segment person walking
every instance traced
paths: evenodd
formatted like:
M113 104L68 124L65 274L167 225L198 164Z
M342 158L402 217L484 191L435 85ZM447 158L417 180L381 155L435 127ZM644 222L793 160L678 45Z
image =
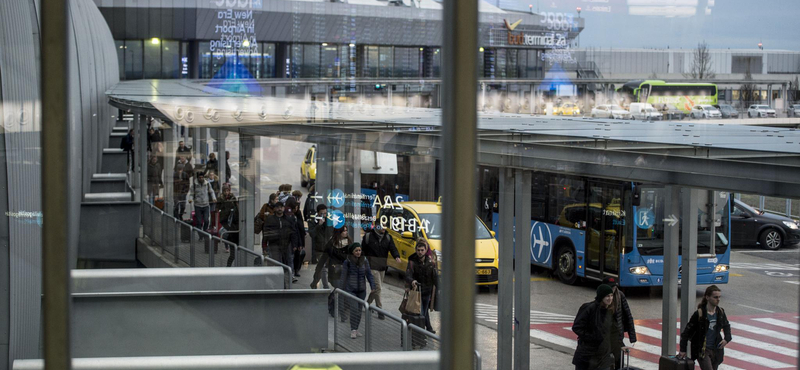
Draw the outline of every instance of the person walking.
M379 222L362 239L363 253L369 260L375 282L375 288L372 289L367 300L368 304L372 304L373 300L378 308L382 308L381 293L385 273L388 269L387 262L387 258L390 253L398 264L401 263L400 256L392 238ZM383 314L379 312L378 319L386 319Z
M216 154L213 152L209 154L208 160L206 163L206 172L208 173L213 172L214 174L218 174L218 161L216 158Z
M309 220L309 233L311 237L312 249L312 263L316 263L315 271L311 285L311 289L316 289L321 278L324 289L329 289L327 264L322 260L323 256L326 252L328 242L334 234L334 228L327 223L327 206L323 204L319 204L316 208L316 216Z
M188 163L185 157L180 157L178 163L175 165L173 173L173 195L175 199L174 212L174 217L179 220L183 220L183 216L186 207L187 197L190 187L193 170L192 165Z
M613 296L612 305L614 308L614 324L612 327L612 338L620 339L612 341L611 349L615 359L614 369L619 370L623 364L622 351L624 334L627 333L632 348L637 341L633 317L625 295L619 288L616 277L606 277L602 283L612 287L613 291Z
M160 189L163 185L162 180L160 175L161 169L156 156L151 156L148 163L147 167L148 191L148 196L150 200L150 204L155 202L155 198L159 196Z
M362 246L358 243L353 243L349 248L350 253L343 262L341 276L339 286L345 291L363 300L366 296L366 285L365 280L369 282L371 289L375 290L375 281L371 271L369 263L366 257L362 255ZM360 324L362 313L360 305L350 304L349 307L350 315L351 337L353 339L364 335L357 331Z
M221 235L225 240L238 245L239 239L239 217L238 202L236 198L232 193L230 183L225 183L222 192L219 202L221 224L225 231L225 233ZM230 248L226 243L226 248L230 253L227 263L228 267L232 266L236 256L236 248Z
M263 229L264 223L267 217L268 216L274 213L274 205L277 201L277 194L270 194L269 198L267 203L263 204L259 212L256 216L254 222L254 232L259 235ZM262 248L262 255L265 257L269 257L269 252L266 239L262 236L261 244Z
M184 157L188 158L192 158L191 152L191 148L186 146L184 141L182 140L178 142L178 147L176 150L176 158Z
M134 150L134 136L133 134L134 130L130 129L125 137L124 136L121 142L120 147L126 153L128 170L133 172L134 168L134 157L135 159Z
M302 267L305 256L305 240L306 232L303 221L301 212L299 209L299 203L296 198L293 196L288 198L285 208L285 212L294 216L295 219L296 233L295 243L292 247L293 259L294 277L300 277L299 271Z
M188 203L194 203L195 215L197 218L198 228L203 231L207 230L210 226L210 206L211 202L216 202L216 196L210 185L205 179L203 172L199 171L197 173L196 180L190 187Z
M416 244L415 249L415 253L408 258L408 264L405 276L406 282L406 288L419 288L421 295L421 310L420 314L425 317L425 329L430 332L435 333L430 322L430 318L429 309L432 309L431 304L431 300L438 286L438 272L437 263L429 246L425 240L420 239Z
M679 357L686 357L687 342L691 340L691 359L698 361L701 370L717 370L724 358L724 347L732 340L731 333L731 327L724 310L719 305L721 298L721 291L715 284L706 288L704 296L697 309L693 314L680 336L680 348ZM721 329L725 337L719 333Z
M597 289L595 300L582 305L577 314L572 327L573 332L578 335L578 344L573 357L572 364L575 365L575 370L609 370L614 368L614 356L612 352L612 328L614 324L613 288L605 284L601 284Z
M318 223L313 237L316 243L320 242L323 236L330 234L331 236L326 242L322 243L324 251L319 257L311 285L311 289L316 289L320 279L323 279L323 289L329 289L329 283L336 287L340 274L340 267L347 255L347 251L346 247L352 244L352 240L349 235L347 228L334 229L323 222L322 226ZM323 208L323 212L328 211ZM325 228L322 228L323 224Z
M292 247L297 244L297 236L296 221L295 216L286 212L283 202L276 202L273 206L274 213L267 216L263 226L263 237L267 244L270 258L274 259L292 269L293 263ZM298 281L293 276L293 282Z

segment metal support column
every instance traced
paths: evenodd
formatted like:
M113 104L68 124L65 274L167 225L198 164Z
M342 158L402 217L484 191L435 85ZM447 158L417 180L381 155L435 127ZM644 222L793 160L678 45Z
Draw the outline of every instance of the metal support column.
M333 153L333 147L331 143L317 143L316 155L317 171L315 182L315 190L319 196L324 197L318 201L321 203L326 203L326 198L328 194L332 189Z
M531 171L521 170L516 170L515 183L515 213L515 240L514 244L515 260L525 262L516 264L515 272L514 293L514 369L521 370L530 368L530 243L531 199L531 187L532 175Z
M662 339L661 354L665 356L676 355L676 342L675 329L677 321L678 266L679 236L679 223L670 224L671 221L664 220L665 224L664 239L664 261L662 303ZM679 217L681 195L679 186L666 186L665 215L666 219L673 219Z
M481 111L486 111L486 83L481 83L481 103L480 107Z
M227 161L226 156L226 143L227 131L219 129L217 129L215 139L217 142L217 151L216 155L218 162L217 171L219 175L220 180L224 183L229 181L226 176L226 165Z
M250 249L254 248L254 231L255 203L255 180L254 176L255 172L256 161L249 158L255 150L256 141L254 137L250 135L246 135L239 133L239 141L239 188L240 232L240 243L246 248Z
M135 148L134 152L137 157L135 160L135 175L134 173L135 181L135 200L140 202L145 199L146 178L143 175L143 170L146 165L147 151L146 153L147 132L145 127L141 122L140 115L134 113L132 123L135 130Z
M146 200L149 192L147 179L148 179L147 169L148 169L149 160L147 148L147 134L148 136L147 125L148 120L147 116L136 114L134 114L134 118L138 123L140 130L144 133L143 137L139 140L140 144L140 165L141 199Z
M70 257L70 247L63 242L68 239L68 224L62 220L69 214L69 191L63 180L68 178L68 144L69 90L69 69L67 27L68 2L61 0L43 0L41 4L41 83L40 87L42 116L41 141L41 201L44 222L42 228L42 284L43 352L46 369L71 369L70 338L70 289L71 281L69 273ZM472 359L471 352L466 356Z
M696 285L697 279L696 275L697 267L697 234L698 216L700 205L700 190L688 188L684 188L681 193L682 201L681 217L683 224L681 239L682 251L681 276L681 310L680 314L681 332L685 328L696 307Z
M768 84L767 99L767 103L769 106L769 107L774 109L773 98L772 96L773 86L772 84Z
M345 166L347 166L344 171L347 175L347 177L344 184L345 186L344 190L345 194L355 194L361 192L361 162L360 149L348 145L349 153L346 155L350 158L346 162ZM353 204L345 206L345 211L357 215L361 214L361 207L353 205L358 201L355 199L351 199ZM362 236L359 228L353 227L350 231L353 242L361 243ZM352 222L356 223L357 222L354 218Z
M442 170L443 218L442 252L446 257L443 262L443 287L441 296L443 305L441 331L440 370L474 369L475 329L474 309L475 281L474 252L475 212L473 200L476 196L477 119L476 104L477 88L478 0L443 0L442 81L442 137L446 138L442 150Z
M513 169L507 168L500 168L499 199L499 234L498 309L497 338L497 370L511 370L512 366L513 346L513 329L512 325L513 291L514 282L513 277L514 250L513 246L514 240L514 229L513 225L514 219L514 178Z
M164 203L165 201L164 211L168 214L174 214L173 210L177 201L173 196L174 177L173 172L176 161L176 139L177 135L176 130L176 125L173 123L164 122L162 126L164 134L164 153L159 153L162 156L164 180ZM170 127L165 127L168 123Z

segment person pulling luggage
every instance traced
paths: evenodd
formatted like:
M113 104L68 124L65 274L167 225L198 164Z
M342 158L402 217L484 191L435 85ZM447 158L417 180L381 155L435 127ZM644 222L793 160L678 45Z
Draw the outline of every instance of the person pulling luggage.
M719 305L721 298L721 290L715 285L710 285L706 290L703 298L681 334L680 341L680 351L677 357L686 357L687 343L691 340L691 359L698 361L701 370L717 370L724 358L724 347L732 340L731 327L724 310ZM725 337L719 333L721 329Z

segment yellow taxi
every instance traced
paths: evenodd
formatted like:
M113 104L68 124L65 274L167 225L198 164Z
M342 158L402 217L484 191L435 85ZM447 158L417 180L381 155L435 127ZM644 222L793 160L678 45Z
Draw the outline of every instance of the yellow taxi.
M581 112L578 106L572 103L565 103L558 107L557 107L555 112L553 114L560 115L564 116L562 115L576 116L581 114Z
M380 207L376 222L380 223L391 235L400 254L401 262L397 263L393 258L388 258L387 262L389 266L399 270L405 271L408 263L408 257L415 253L416 242L421 238L426 240L435 254L438 261L442 262L441 244L442 222L441 216L442 208L441 203L433 202L409 202L386 204ZM498 243L494 237L494 232L489 230L485 224L476 216L475 220L476 224L475 255L476 281L477 285L498 285Z
M316 175L316 147L315 145L308 149L308 150L301 165L300 172L301 170L301 187L307 187L312 185L315 183Z

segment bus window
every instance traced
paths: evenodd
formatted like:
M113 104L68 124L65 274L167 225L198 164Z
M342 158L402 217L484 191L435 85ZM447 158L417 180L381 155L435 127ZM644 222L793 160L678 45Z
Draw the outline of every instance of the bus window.
M636 213L636 233L639 253L643 255L659 255L663 253L664 231L664 223L655 221L664 218L664 198L665 194L663 188L654 188L640 187L640 204L637 208Z
M584 181L579 179L565 176L550 176L549 190L548 217L551 223L557 224L561 226L575 228L583 228L586 224L586 202L584 186Z

